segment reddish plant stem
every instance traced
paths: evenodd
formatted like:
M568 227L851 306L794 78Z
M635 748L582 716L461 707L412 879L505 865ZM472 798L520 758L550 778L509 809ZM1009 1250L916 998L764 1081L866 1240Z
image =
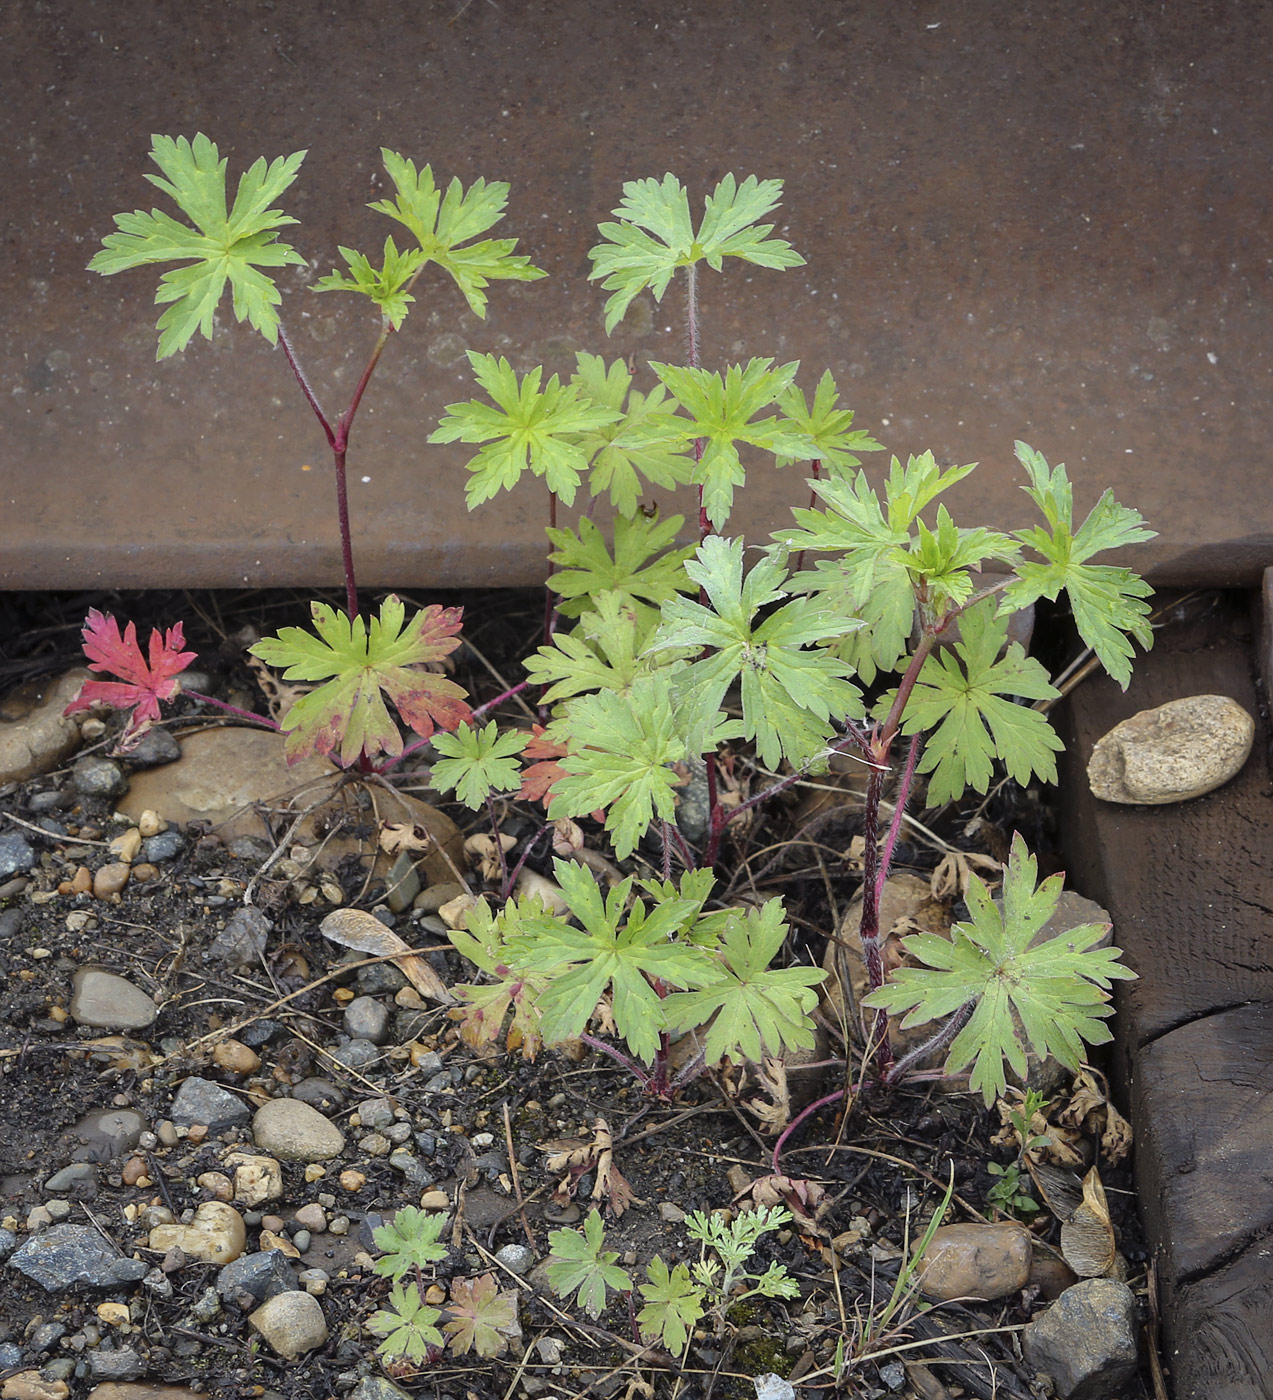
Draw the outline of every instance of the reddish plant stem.
M507 872L504 886L501 891L502 897L506 899L510 897L520 874L534 848L544 834L552 829L553 823L549 822L544 824L525 844L522 852L512 870Z
M501 891L506 892L509 886L509 873L501 837L500 827L492 798L488 792L486 799L486 807L501 871Z
M911 789L922 740L918 734L911 738L903 774L895 801L893 814L881 859L877 882L877 891L881 896L888 873L904 816L905 808Z
M551 586L551 580L555 572L555 565L550 556L547 562L548 571L546 581L545 595L544 646L550 645L555 628L557 617L557 610L554 592ZM557 515L558 499L555 492L549 488L549 528L555 530L557 526Z
M271 719L232 705L208 695L189 689L182 689L181 694L190 698L207 704L226 713L276 732L280 732L280 725Z
M794 572L799 572L803 567L806 551L802 549L797 556L794 567ZM815 480L820 478L821 459L814 459L811 464L812 468L812 477ZM817 492L811 488L809 508L814 510L818 499Z
M859 930L870 990L875 991L883 985L884 974L879 922L880 873L881 865L878 844L878 826L879 808L887 773L887 748L876 748L868 756L872 761L868 772L863 811L863 837L865 844L863 860L862 906ZM868 1045L874 1047L874 1059L885 1076L893 1063L888 1033L888 1014L881 1008L875 1012L873 1024L868 1032Z

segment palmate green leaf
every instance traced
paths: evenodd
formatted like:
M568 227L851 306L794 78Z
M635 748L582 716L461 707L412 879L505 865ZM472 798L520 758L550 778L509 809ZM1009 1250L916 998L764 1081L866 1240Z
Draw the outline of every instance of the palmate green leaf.
M258 269L305 264L303 256L278 238L278 230L298 221L269 206L295 180L306 151L268 162L259 158L240 179L233 205L227 213L226 162L210 139L201 133L192 140L153 135L151 157L163 174L145 177L171 198L194 225L193 229L157 209L115 215L117 231L104 237L102 249L90 260L89 269L107 275L155 263L178 262L190 264L162 274L155 302L168 306L157 322L160 333L157 357L161 361L185 347L196 331L211 339L215 312L228 282L237 321L247 321L273 345L277 339L281 296L273 279Z
M1084 1044L1104 1044L1112 1038L1103 1020L1112 1013L1108 993L1113 979L1135 979L1136 973L1118 963L1120 949L1094 947L1107 932L1108 924L1085 924L1037 944L1033 942L1057 906L1064 878L1055 874L1036 887L1037 863L1015 833L1004 882L1002 912L994 903L984 883L973 874L967 895L971 920L953 925L949 940L930 933L903 938L905 952L927 966L898 968L885 986L864 998L864 1003L897 1015L904 1013L903 1028L942 1018L973 1002L971 1017L951 1044L944 1071L952 1075L972 1063L971 1088L981 1091L988 1107L1006 1089L1005 1061L1019 1076L1027 1073L1026 1039L1040 1058L1052 1055L1069 1068L1077 1070Z
M445 1213L425 1212L413 1206L404 1206L397 1210L391 1220L373 1230L373 1239L382 1256L375 1264L375 1273L396 1281L412 1270L421 1269L446 1257L446 1248L438 1242L446 1221Z
M445 1340L435 1324L442 1315L438 1310L427 1305L416 1286L396 1283L391 1289L386 1308L376 1312L367 1320L368 1329L384 1338L376 1350L389 1357L404 1357L417 1362L427 1360L431 1348L442 1349Z
M1157 533L1146 528L1139 512L1119 505L1107 489L1076 533L1073 529L1072 489L1063 465L1050 470L1043 456L1022 442L1016 443L1016 454L1029 475L1030 485L1024 488L1045 516L1048 528L1037 526L1017 533L1017 538L1043 556L1043 563L1024 562L1017 569L1018 578L1003 594L1001 611L1018 611L1042 596L1054 600L1063 588L1067 593L1081 638L1125 691L1131 677L1132 638L1147 650L1153 643L1147 599L1154 591L1142 578L1126 568L1085 563L1099 551L1144 543Z
M967 787L985 793L998 758L1017 782L1026 784L1033 775L1051 783L1056 779L1055 754L1065 747L1042 713L1014 703L1012 697L1030 700L1059 698L1043 667L1014 642L998 657L1007 640L1007 619L995 616L995 600L989 598L960 614L960 641L928 656L903 715L903 733L928 735L918 771L931 773L927 801L931 807L959 799ZM880 699L875 711L879 718L889 713L896 691Z
M688 483L693 463L679 431L681 423L661 384L647 394L631 389L632 376L623 360L615 360L608 368L600 357L580 351L577 355L577 372L570 382L585 400L613 410L622 416L579 439L579 445L590 461L590 494L595 498L607 493L617 513L632 518L637 512L644 482L667 490Z
M516 760L530 736L513 728L500 734L497 722L491 721L479 731L466 721L460 724L454 732L434 735L433 747L442 757L432 764L431 784L442 792L455 790L457 799L473 810L481 808L490 794L517 791L521 784L521 770Z
M559 700L596 690L607 690L622 695L627 693L638 675L650 672L651 662L642 656L658 616L648 609L644 618L633 603L616 591L603 591L595 596L596 610L582 615L574 633L556 632L550 645L542 646L524 663L531 683L548 687L540 697L540 705L552 705Z
M500 1291L495 1276L488 1272L474 1280L456 1279L451 1283L448 1310L451 1316L443 1325L450 1352L462 1356L471 1350L480 1358L495 1358L508 1351L510 1336L518 1334L517 1292Z
M688 1267L683 1263L678 1263L670 1270L660 1255L655 1255L647 1266L647 1282L638 1286L646 1302L636 1317L644 1336L658 1337L668 1351L677 1357L684 1352L693 1329L704 1314L704 1292L692 1279Z
M783 944L788 931L780 898L767 901L759 910L734 911L725 927L712 977L695 990L674 993L666 999L666 1014L670 1030L684 1032L708 1024L703 1050L709 1064L726 1055L759 1063L764 1055L779 1056L786 1049L809 1048L815 1043L811 1013L818 1000L814 989L826 976L825 970L807 967L777 968L769 966Z
M436 263L452 276L476 316L485 317L487 301L484 288L493 280L532 281L548 275L530 264L529 258L513 254L517 239L488 239L462 246L503 219L509 190L508 183L478 180L465 192L458 179L452 179L444 195L435 182L430 165L418 170L412 161L382 147L381 156L396 190L395 198L376 201L368 207L398 221L414 235L426 260Z
M876 565L873 585L862 599L860 589L845 558L816 560L813 568L795 575L790 584L791 592L815 595L834 618L854 618L862 624L857 629L822 640L829 649L849 666L863 685L871 686L879 673L897 670L906 655L915 620L915 598L910 573L901 562L887 559Z
M386 707L381 692L392 701L401 719L423 738L430 738L437 729L452 729L471 716L462 687L423 666L440 661L458 646L463 609L430 605L406 621L403 602L389 594L368 627L361 615L351 623L346 614L318 601L311 604L314 632L288 626L248 649L268 665L286 667L284 679L327 682L294 702L282 721L288 763L310 754L338 754L346 767L363 756L397 755L403 750L402 738Z
M599 1318L605 1307L607 1290L630 1291L634 1285L631 1276L617 1264L618 1252L604 1250L604 1226L599 1211L593 1207L584 1223L583 1232L565 1229L556 1230L549 1233L550 1255L546 1271L548 1280L558 1297L565 1297L577 1290L577 1302L592 1319Z
M654 362L650 365L684 410L681 431L685 443L703 440L703 455L694 466L689 480L702 488L702 504L714 528L721 530L731 512L735 487L742 486L746 475L737 446L747 444L786 458L810 458L816 453L813 440L793 430L789 420L776 414L762 419L757 416L776 403L790 386L800 365L797 361L772 369L772 359L751 359L746 366L732 365L721 373Z
M921 520L916 521L916 535L910 546L907 568L916 579L922 581L927 596L923 605L926 615L937 621L953 606L963 606L972 595L975 587L971 572L981 569L987 558L1008 565L1016 562L1020 552L1008 535L979 527L968 529L956 527L942 504L937 511L935 528L931 529Z
M464 927L450 930L448 936L455 949L490 978L490 982L458 985L452 989L462 1005L458 1015L461 1039L474 1050L483 1050L494 1042L508 1022L505 1046L533 1062L541 1045L539 1001L549 976L532 972L524 966L524 954L539 933L557 923L556 916L547 911L537 895L507 901L495 916L484 898L467 912Z
M699 907L691 898L665 901L647 910L639 897L624 914L633 883L631 876L610 890L604 901L591 874L576 863L558 860L554 864L555 877L572 915L580 921L581 930L562 922L541 931L523 957L526 968L553 974L540 1000L541 1028L546 1043L554 1044L580 1035L604 993L609 992L616 1030L635 1056L649 1063L657 1052L663 1021L662 1001L650 982L653 978L679 988L696 985L711 972L711 959L703 949L675 940L675 935L696 916Z
M568 702L564 715L551 726L554 738L568 740L571 750L560 762L565 775L554 784L548 813L553 820L606 808L605 824L612 837L618 859L627 859L656 817L670 822L675 820L674 791L682 782L670 765L687 757L684 718L673 707L669 678L663 672L637 677L626 696L603 691ZM700 725L704 743L712 748L737 731L714 713Z
M831 734L830 719L862 714L859 691L848 680L849 666L825 652L803 650L818 639L842 633L860 625L851 618L836 618L815 598L796 598L755 621L759 612L787 595L787 573L783 559L767 554L743 577L743 540L729 541L714 535L706 537L685 570L703 589L712 607L679 596L663 606L663 621L651 644L651 650L673 647L702 651L702 656L677 671L672 682L677 699L711 714L720 707L731 684L740 681L744 737L755 739L762 762L773 768L784 758L796 766L812 756Z
M349 269L349 276L334 271L314 284L314 290L319 292L345 290L357 292L367 296L379 307L394 330L400 329L414 298L406 289L407 284L427 261L426 255L419 249L399 252L390 235L385 241L382 267L377 269L364 254L342 246L338 249Z
M636 603L640 614L648 615L647 604L657 608L680 591L693 588L683 566L696 547L670 548L685 520L680 514L663 519L639 515L629 518L616 516L613 523L614 541L613 556L607 548L603 531L589 517L580 517L578 530L549 528L547 532L554 547L548 558L557 566L548 584L562 599L559 609L563 616L577 617L593 605L590 600L609 590L620 594L627 602Z
M574 386L563 386L554 374L540 390L542 369L536 366L520 381L507 359L471 351L467 354L479 384L493 401L493 405L474 401L449 405L436 430L427 438L430 443L462 442L487 444L466 466L471 475L465 491L469 510L505 489L511 489L527 469L546 480L548 487L567 505L572 504L589 459L577 439L620 417L614 410L582 400Z
M793 383L779 398L778 403L792 430L810 440L814 446L813 458L843 472L861 464L857 453L885 450L864 430L852 430L854 411L837 407L839 391L831 372L827 369L818 383L811 406L802 391ZM798 459L778 453L779 466Z
M669 172L661 182L652 178L624 183L622 203L613 212L618 222L599 225L603 241L588 251L594 265L589 280L603 279L602 288L612 292L605 305L605 329L611 334L636 295L648 287L659 302L676 270L702 260L718 272L725 256L737 257L757 265L780 269L804 264L804 260L786 241L771 236L773 225L757 223L779 205L783 182L747 176L740 185L732 174L725 176L706 200L704 216L695 234L685 187Z

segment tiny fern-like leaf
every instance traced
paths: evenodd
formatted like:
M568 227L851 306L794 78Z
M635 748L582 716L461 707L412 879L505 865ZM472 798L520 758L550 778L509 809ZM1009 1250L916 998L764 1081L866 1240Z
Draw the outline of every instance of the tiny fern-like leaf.
M1052 1055L1071 1070L1078 1067L1084 1044L1108 1043L1109 989L1113 979L1133 979L1137 974L1119 963L1120 949L1096 947L1109 928L1103 924L1083 925L1042 941L1035 941L1061 899L1062 877L1055 874L1036 887L1037 863L1016 833L1004 879L1002 909L994 903L983 881L971 875L967 897L971 920L953 925L949 939L930 933L903 938L903 949L921 965L898 968L883 987L864 998L864 1003L902 1017L903 1028L942 1018L971 1005L971 1015L951 1044L944 1071L951 1075L972 1064L971 1088L981 1092L988 1107L1006 1088L1005 1061L1019 1077L1027 1072L1026 1040L1040 1058Z

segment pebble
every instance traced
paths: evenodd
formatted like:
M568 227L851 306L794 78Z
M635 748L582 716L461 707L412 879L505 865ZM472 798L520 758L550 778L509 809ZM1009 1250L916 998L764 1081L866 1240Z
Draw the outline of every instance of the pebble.
M373 1042L363 1039L352 1039L344 1042L330 1051L331 1058L348 1069L358 1073L364 1071L380 1059L380 1050Z
M0 835L0 879L7 878L30 869L38 863L38 856L26 838L19 833L10 832Z
M130 1346L112 1347L99 1346L90 1352L88 1358L89 1368L93 1379L107 1383L133 1381L145 1375L147 1363L136 1349Z
M238 909L228 920L224 929L217 933L204 956L206 961L223 965L231 970L258 963L264 952L269 935L274 926L272 920L256 907L246 906Z
M148 884L158 879L160 872L154 864L147 862L138 862L132 868L131 883L138 885Z
M530 1270L534 1263L534 1253L528 1246L520 1244L509 1244L496 1251L495 1257L504 1267L519 1277L524 1277Z
M364 1173L353 1169L346 1169L340 1173L338 1181L343 1190L352 1193L359 1191L365 1186L367 1178Z
M544 1210L544 1218L552 1223L565 1225L577 1223L582 1217L582 1210L573 1202L559 1204L555 1201L549 1201Z
M326 1230L327 1222L327 1216L322 1206L313 1201L298 1208L294 1215L295 1222L305 1230L317 1232L322 1232Z
M420 876L410 853L402 850L398 855L385 878L385 900L390 910L395 914L400 914L411 906L421 888Z
M70 1393L69 1388L64 1380L52 1380L45 1377L35 1370L25 1370L17 1373L4 1381L0 1394L4 1400L64 1400Z
M277 1353L286 1359L293 1360L325 1343L329 1332L317 1297L307 1292L293 1291L278 1294L267 1301L249 1316L249 1323Z
M80 731L76 720L63 714L64 709L78 694L84 682L91 678L86 670L78 668L61 676L51 683L41 682L43 692L30 709L20 716L0 720L0 784L25 780L57 767L80 742ZM12 697L6 696L6 707Z
M142 835L141 831L136 827L131 827L109 841L109 851L121 862L131 865L136 858L140 850Z
M28 1239L11 1256L8 1264L51 1293L80 1284L96 1287L111 1287L141 1278L147 1271L148 1265L124 1257L107 1244L98 1231L88 1226L72 1224L57 1224Z
M181 853L184 843L180 833L170 830L145 839L142 844L141 853L143 860L148 863L154 865L173 859Z
M1121 1394L1137 1371L1136 1313L1134 1296L1125 1285L1113 1279L1095 1278L1083 1281L1066 1290L1052 1306L1025 1327L1022 1337L1023 1354L1029 1367L1051 1377L1059 1400L1107 1400Z
M68 1192L75 1196L80 1197L90 1194L96 1183L96 1168L91 1162L74 1162L49 1176L44 1185L44 1191L57 1193Z
M298 1101L306 1104L325 1114L336 1112L344 1106L345 1094L329 1080L318 1077L311 1077L303 1080L292 1089L292 1097Z
M410 1400L409 1394L383 1377L367 1376L361 1379L349 1395L349 1400Z
M388 1138L377 1131L366 1135L358 1141L357 1145L360 1151L369 1156L385 1156L389 1154L392 1146Z
M684 1210L672 1202L661 1202L658 1208L660 1218L666 1222L675 1224L683 1222L687 1217Z
M214 1200L229 1203L234 1199L234 1185L228 1177L220 1172L207 1171L199 1174L196 1178L196 1184Z
M121 861L106 864L100 867L93 876L93 895L100 900L105 900L120 892L128 882L131 872L130 865Z
M137 769L151 768L174 762L181 757L181 748L179 742L166 728L152 728L143 735L129 752L128 756L130 764Z
M1088 766L1088 778L1092 793L1101 800L1138 805L1158 805L1189 800L1221 786L1241 770L1251 751L1255 730L1253 717L1241 706L1227 696L1199 695L1172 701L1156 708L1142 711L1114 727L1095 744Z
M165 1252L175 1247L188 1256L209 1263L226 1264L238 1258L243 1252L246 1241L245 1223L241 1215L230 1205L217 1201L208 1201L198 1206L190 1223L158 1225L150 1231L148 1245L151 1250Z
M384 1097L362 1100L355 1109L359 1125L370 1128L381 1128L394 1123L394 1106L391 1100Z
M142 838L150 838L167 830L167 823L152 809L146 809L141 812L137 822L137 829Z
M159 1011L152 999L126 979L99 967L87 966L77 970L73 977L69 1014L79 1025L112 1030L144 1030L153 1024Z
M267 1201L281 1197L283 1193L283 1181L280 1163L273 1157L236 1152L232 1152L224 1159L224 1166L234 1170L234 1199L249 1207L258 1207Z
M83 796L107 798L115 797L126 791L128 785L121 764L98 755L85 755L72 764L71 779L74 790Z
M254 1143L269 1154L286 1161L308 1162L326 1160L339 1154L345 1145L344 1135L336 1126L310 1105L294 1099L272 1099L257 1111L252 1121Z
M173 1101L170 1113L172 1122L178 1126L205 1125L210 1133L219 1133L228 1128L247 1124L252 1115L250 1109L238 1096L218 1084L198 1076L191 1076L183 1081Z
M377 1046L384 1044L389 1037L390 1013L387 1007L370 995L359 995L344 1010L344 1028L352 1041L365 1040Z
M282 1293L296 1290L296 1285L291 1268L285 1255L280 1250L271 1250L244 1255L223 1267L216 1276L215 1287L222 1300L237 1302L241 1307L264 1302ZM252 1301L239 1302L243 1295Z
M253 1073L260 1067L261 1061L260 1057L256 1052L239 1040L231 1038L217 1043L213 1049L211 1058L217 1067L229 1074L246 1075Z
M941 1226L934 1232L920 1269L919 1286L925 1297L935 1301L947 1301L958 1298L973 1298L988 1301L1004 1297L1023 1288L1028 1281L1031 1262L1031 1236L1023 1226L1014 1221L991 1225L971 1223Z

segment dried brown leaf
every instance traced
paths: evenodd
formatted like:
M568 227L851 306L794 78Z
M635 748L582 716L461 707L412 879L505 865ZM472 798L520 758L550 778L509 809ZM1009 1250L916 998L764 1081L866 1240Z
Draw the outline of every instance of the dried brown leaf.
M445 1005L455 1005L455 1000L430 964L415 954L399 936L365 910L341 908L326 916L320 924L320 932L332 942L374 956L389 957L423 996Z

